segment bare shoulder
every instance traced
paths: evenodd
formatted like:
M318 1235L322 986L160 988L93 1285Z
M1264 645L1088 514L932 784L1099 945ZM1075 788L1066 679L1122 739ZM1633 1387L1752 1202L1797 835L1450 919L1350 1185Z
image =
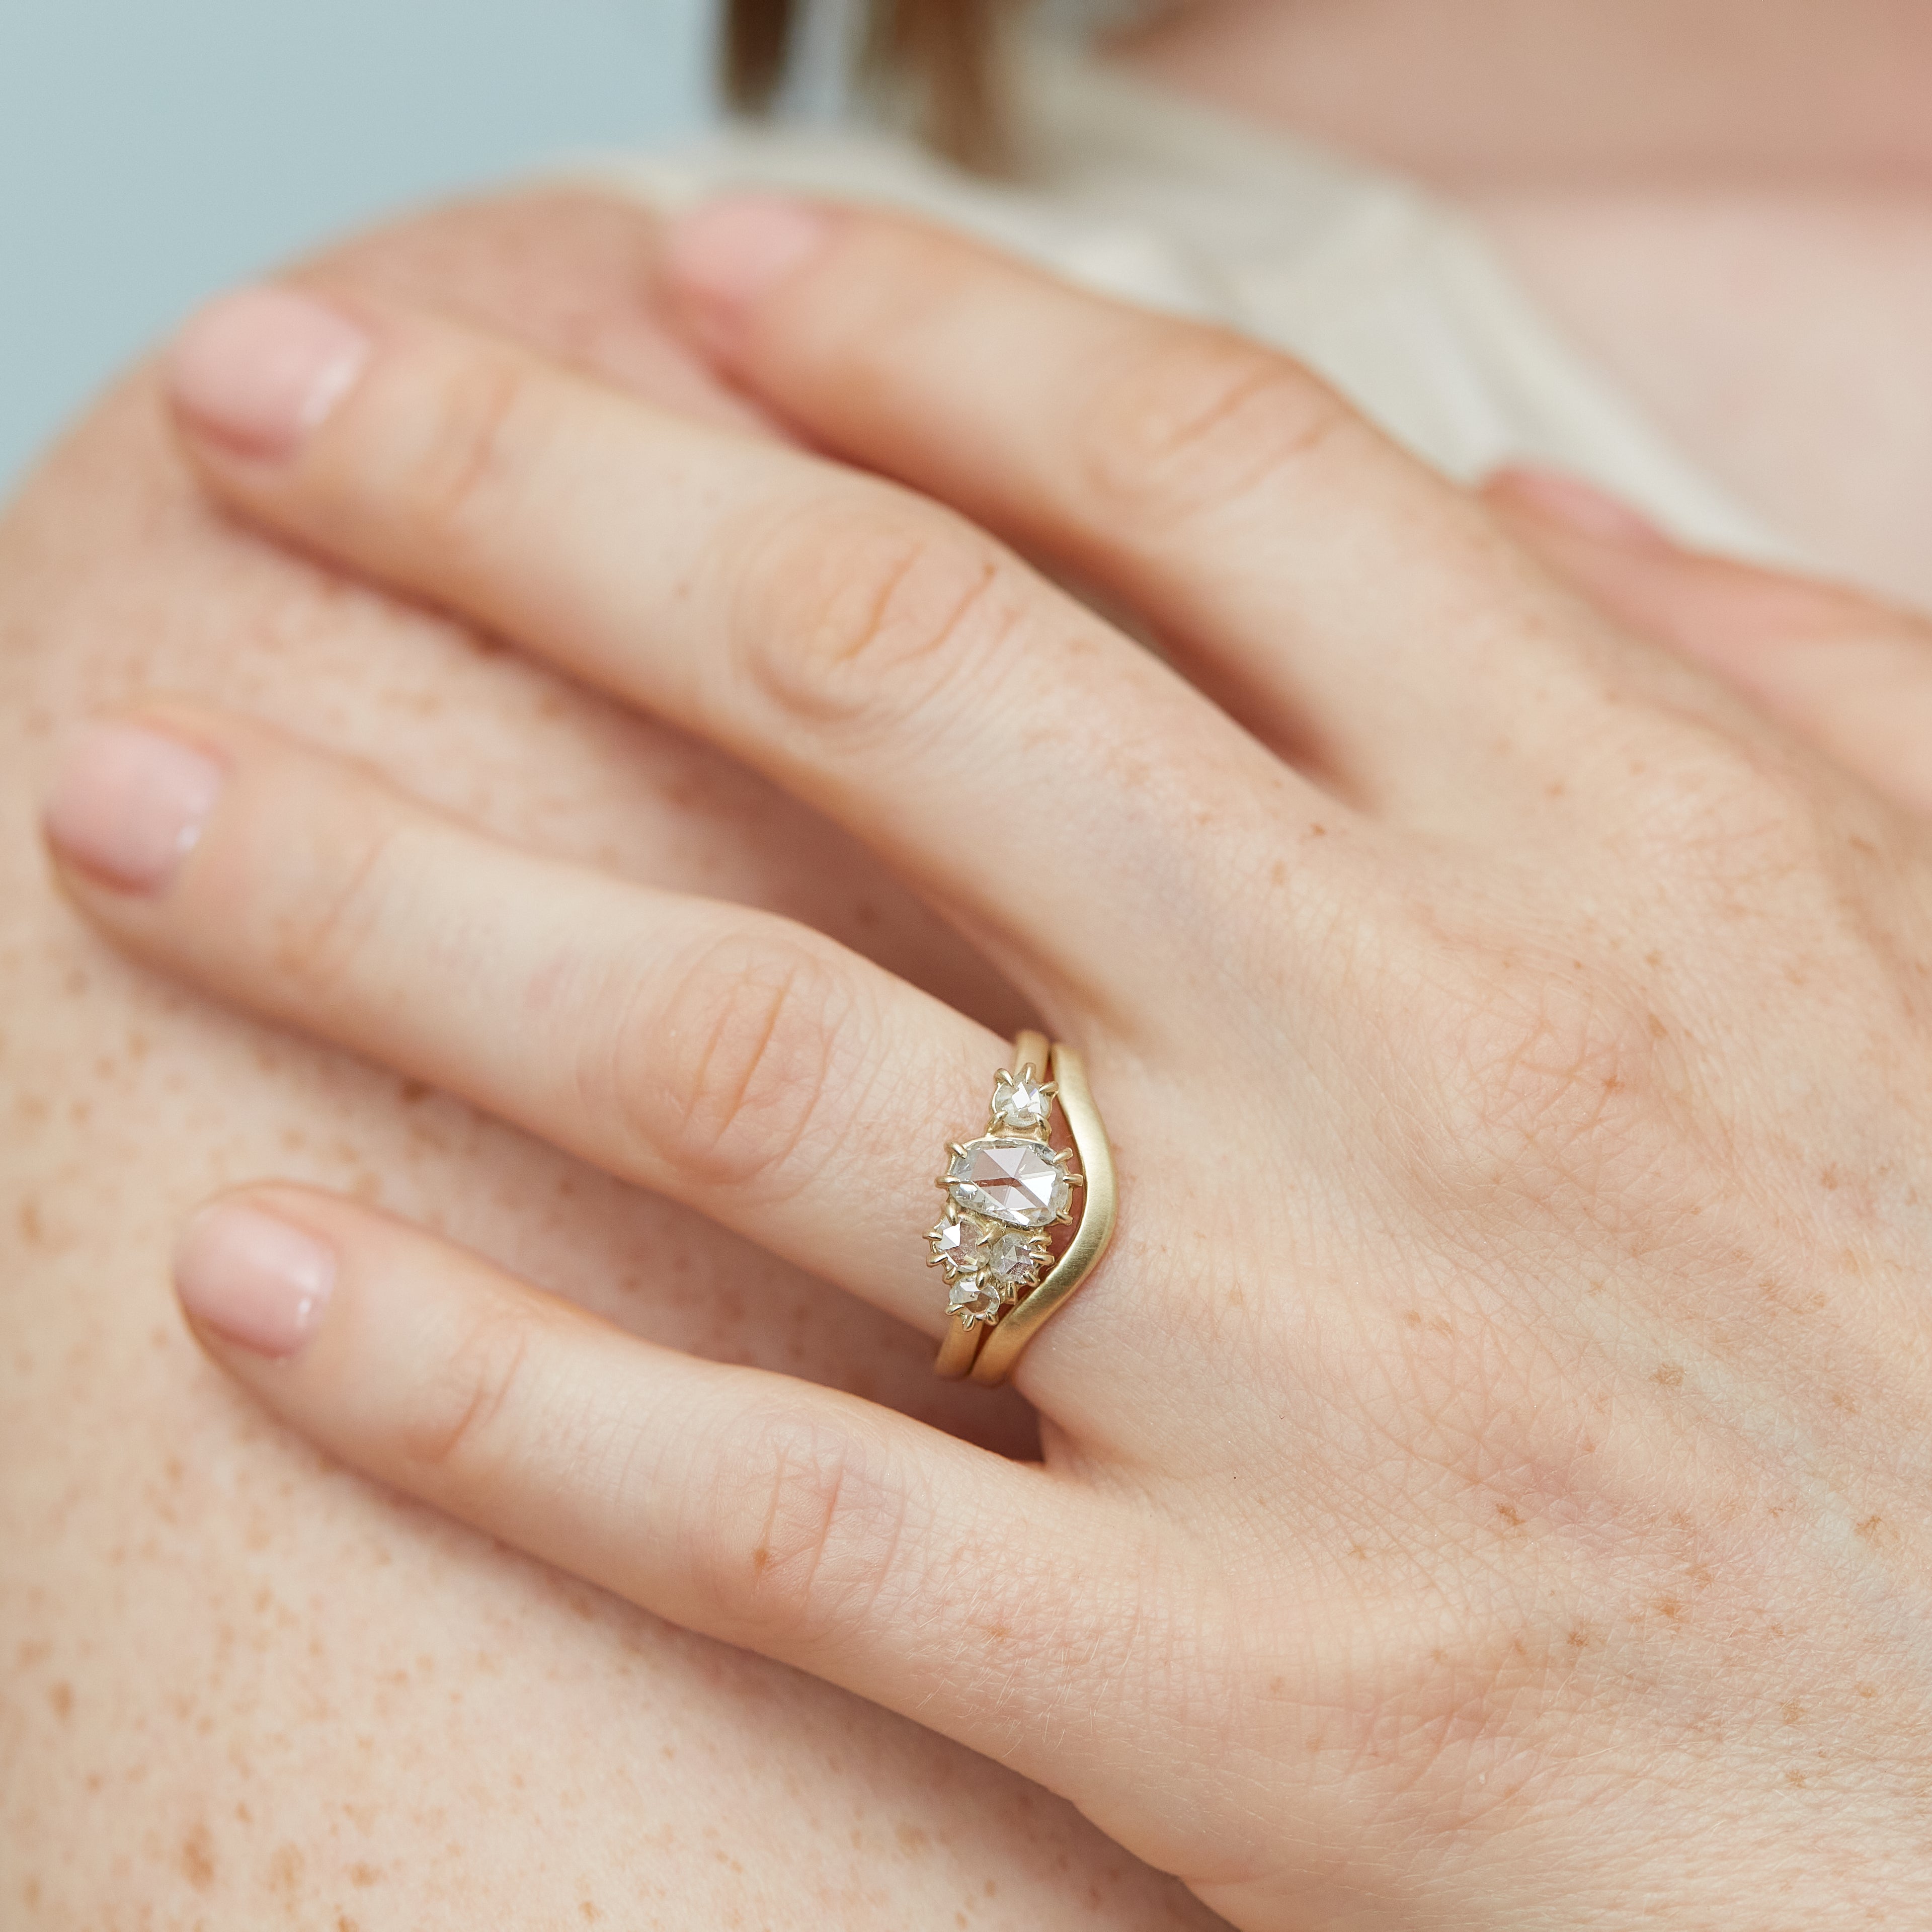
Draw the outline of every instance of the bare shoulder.
M958 949L836 834L709 752L626 716L438 616L343 584L211 514L174 459L151 371L136 370L87 416L27 483L0 524L0 1921L10 1927L299 1924L368 1931L452 1924L882 1925L1202 1923L1199 1908L1111 1847L1065 1808L988 1764L837 1692L656 1623L389 1498L280 1434L202 1361L177 1322L166 1278L172 1233L192 1204L224 1185L270 1172L350 1188L443 1228L630 1327L681 1346L867 1387L956 1426L915 1339L672 1208L623 1190L436 1095L197 1002L101 948L54 896L39 851L34 806L60 739L81 716L160 688L242 706L362 756L505 833L632 874L773 904L854 936L916 975ZM677 406L742 417L652 320L652 223L638 210L576 196L533 196L438 212L348 245L304 270L458 308ZM1013 1440L1011 1412L978 1425Z

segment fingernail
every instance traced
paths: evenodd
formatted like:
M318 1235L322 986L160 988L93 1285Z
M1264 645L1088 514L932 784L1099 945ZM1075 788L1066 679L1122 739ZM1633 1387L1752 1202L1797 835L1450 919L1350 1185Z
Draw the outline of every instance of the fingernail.
M130 892L155 892L166 886L196 843L222 788L225 773L214 759L179 741L137 725L112 722L92 726L70 749L46 799L42 819L46 836L63 861Z
M715 309L734 310L756 300L801 270L828 239L831 224L826 212L811 205L776 196L743 195L708 202L673 225L667 237L666 271L682 292Z
M190 321L174 343L167 370L172 401L193 427L257 459L274 460L292 455L352 387L368 359L371 344L368 334L337 310L284 287L261 287L242 291L217 301Z
M185 1229L176 1254L175 1282L179 1299L191 1321L255 1353L276 1359L298 1353L322 1318L334 1282L338 1262L333 1249L313 1235L251 1207L224 1202L203 1209Z
M1668 536L1655 524L1622 500L1570 474L1532 466L1503 470L1491 479L1490 490L1508 504L1599 542L1647 549L1673 548Z

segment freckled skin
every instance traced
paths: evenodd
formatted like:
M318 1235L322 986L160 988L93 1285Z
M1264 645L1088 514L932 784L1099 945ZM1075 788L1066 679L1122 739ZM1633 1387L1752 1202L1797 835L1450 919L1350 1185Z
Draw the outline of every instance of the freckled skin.
M823 1684L654 1622L345 1475L276 1426L202 1360L176 1315L166 1260L183 1216L212 1190L267 1174L349 1188L453 1234L642 1334L842 1384L1018 1454L1033 1450L1022 1406L934 1380L928 1343L680 1212L627 1191L434 1095L211 1007L115 956L56 897L34 834L34 806L62 734L88 712L159 689L239 706L358 755L503 834L652 880L804 916L1006 1031L1024 1017L1016 998L848 842L740 770L422 614L334 580L226 524L200 505L169 449L152 378L139 376L100 406L26 488L0 528L0 1923L9 1927L316 1924L364 1932L456 1924L1177 1928L1215 1922L1178 1888L1127 1859L1064 1806L992 1764ZM325 272L433 299L535 337L680 406L742 417L650 324L648 225L628 212L552 199L433 216L341 253Z

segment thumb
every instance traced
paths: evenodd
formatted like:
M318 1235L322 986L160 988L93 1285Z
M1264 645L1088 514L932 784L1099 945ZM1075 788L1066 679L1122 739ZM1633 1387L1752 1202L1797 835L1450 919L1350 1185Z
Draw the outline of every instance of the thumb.
M1789 728L1909 808L1932 814L1932 622L1840 586L1685 550L1620 502L1577 480L1550 472L1517 469L1499 472L1484 488L1484 499L1517 542L1616 621L1703 664Z

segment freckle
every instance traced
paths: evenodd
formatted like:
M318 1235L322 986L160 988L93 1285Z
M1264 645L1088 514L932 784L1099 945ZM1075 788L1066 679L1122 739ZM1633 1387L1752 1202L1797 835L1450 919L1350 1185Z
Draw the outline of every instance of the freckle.
M57 1718L64 1720L69 1717L73 1708L74 1698L71 1685L64 1681L52 1685L47 1694L49 1704Z
M298 1886L304 1862L299 1849L292 1844L286 1844L277 1849L271 1860L269 1870L270 1883L277 1891L292 1894Z
M38 1201L32 1196L22 1200L18 1213L18 1225L22 1239L26 1246L39 1246L44 1242L44 1226Z
M338 1913L336 1921L336 1932L360 1932L358 1922L345 1914Z
M896 1828L896 1837L901 1847L910 1856L920 1856L929 1849L930 1840L926 1831L908 1821L902 1821Z
M1666 1364L1659 1369L1653 1378L1658 1385L1669 1389L1682 1386L1684 1379L1684 1372L1681 1366L1673 1364Z
M1403 1318L1406 1324L1412 1327L1422 1325L1424 1318L1420 1310L1411 1310L1406 1312Z
M1653 1039L1661 1040L1667 1037L1667 1029L1658 1016L1653 1012L1648 1016L1648 1031Z
M1856 1694L1862 1699L1870 1700L1876 1698L1878 1694L1877 1686L1868 1684L1861 1684L1856 1687Z
M1558 779L1552 782L1545 787L1545 796L1552 800L1562 798L1567 795L1567 787L1564 781Z
M1831 1398L1833 1406L1844 1412L1855 1415L1860 1412L1860 1407L1856 1401L1841 1391L1834 1391Z
M212 1838L206 1825L196 1825L182 1841L178 1854L182 1870L190 1884L198 1890L207 1891L213 1884L216 1868Z
M1310 826L1310 836L1312 837L1325 837L1328 834L1328 829L1323 824L1314 823Z
M988 1879L985 1881L983 1887L984 1894L989 1898L997 1895L998 1887L996 1881Z
M580 1912L586 1923L594 1923L602 1917L602 1913L593 1901L586 1899L580 1902Z
M1358 1544L1350 1546L1349 1554L1352 1558L1360 1561L1366 1561L1367 1556L1366 1550Z
M1869 1542L1888 1541L1892 1540L1891 1534L1882 1516L1874 1514L1862 1521L1856 1526L1855 1533L1862 1539Z
M1841 1184L1839 1172L1834 1166L1829 1166L1822 1170L1820 1176L1820 1184L1828 1191L1835 1191Z
M1664 956L1660 951L1653 950L1646 954L1645 962L1646 965L1654 969L1660 968L1664 962Z
M416 1106L428 1099L434 1090L428 1083L412 1078L405 1078L399 1081L398 1090L399 1100L404 1106Z
M1572 1629L1566 1640L1569 1647L1580 1650L1588 1648L1590 1640L1588 1633L1580 1628Z
M350 1867L349 1874L352 1883L357 1887L365 1888L380 1882L382 1874L380 1869L365 1863L358 1863Z
M1781 1715L1785 1724L1795 1725L1801 1722L1804 1714L1803 1707L1796 1702L1787 1702L1781 1708Z
M1807 1780L1804 1773L1794 1770L1786 1773L1786 1782L1794 1786L1802 1788L1805 1786Z
M1496 1514L1510 1527L1520 1526L1522 1520L1521 1515L1514 1507L1508 1504L1498 1504Z
M768 1546L759 1546L752 1552L752 1566L755 1572L761 1574L770 1565L770 1553Z
M1675 1622L1680 1618L1682 1613L1682 1605L1677 1600L1667 1598L1660 1600L1657 1606L1660 1614L1667 1620Z

